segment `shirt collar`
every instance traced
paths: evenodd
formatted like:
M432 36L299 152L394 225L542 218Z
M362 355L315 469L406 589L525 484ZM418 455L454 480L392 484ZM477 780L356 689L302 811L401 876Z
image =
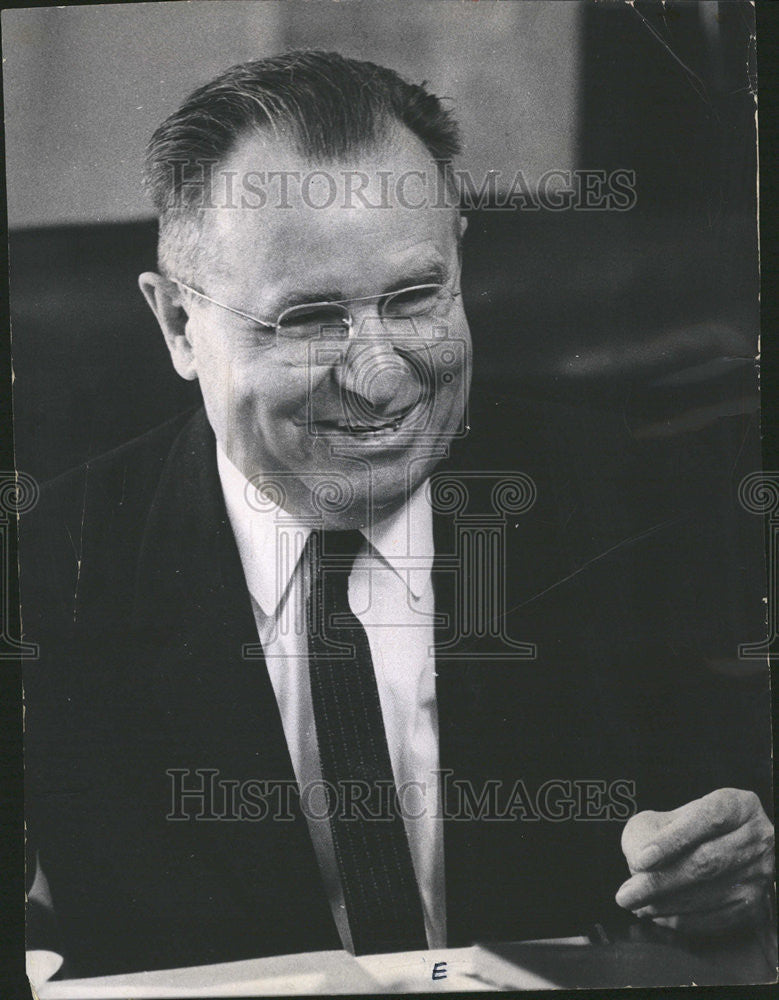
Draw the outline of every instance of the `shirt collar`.
M258 505L256 491L243 474L228 458L217 442L217 465L226 507L249 590L266 616L274 615L289 585L312 529L271 501L263 498L262 505ZM420 598L429 582L434 558L432 512L423 483L403 506L391 515L361 530L381 558L402 580L413 597Z

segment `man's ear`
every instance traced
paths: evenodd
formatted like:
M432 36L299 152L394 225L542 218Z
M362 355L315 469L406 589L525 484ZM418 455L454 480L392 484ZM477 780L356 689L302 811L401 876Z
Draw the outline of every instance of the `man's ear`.
M194 356L190 339L186 331L188 315L183 305L179 288L175 283L155 272L143 272L138 279L139 287L156 318L165 339L176 372L185 380L193 380L197 378Z
M464 214L460 214L459 218L460 234L460 238L464 237L466 230L468 226L468 219Z

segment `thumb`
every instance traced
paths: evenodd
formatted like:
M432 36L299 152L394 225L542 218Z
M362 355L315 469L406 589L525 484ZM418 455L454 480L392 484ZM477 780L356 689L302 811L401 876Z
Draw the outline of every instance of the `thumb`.
M650 846L658 832L671 821L670 813L646 810L636 814L630 818L623 829L621 840L621 847L631 873L644 869L639 863L640 856L645 849Z

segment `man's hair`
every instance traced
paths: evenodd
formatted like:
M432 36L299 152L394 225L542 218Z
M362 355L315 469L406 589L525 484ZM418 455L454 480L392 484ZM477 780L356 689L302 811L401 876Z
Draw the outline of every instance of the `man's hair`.
M202 183L208 169L223 161L247 133L259 128L285 140L302 156L316 163L342 162L352 155L375 150L399 122L417 136L444 171L460 148L458 127L450 111L422 85L410 84L391 69L329 51L293 51L266 59L236 65L192 93L181 106L156 129L147 147L144 180L160 220L159 265L162 272L185 271L188 278L196 271L204 194Z

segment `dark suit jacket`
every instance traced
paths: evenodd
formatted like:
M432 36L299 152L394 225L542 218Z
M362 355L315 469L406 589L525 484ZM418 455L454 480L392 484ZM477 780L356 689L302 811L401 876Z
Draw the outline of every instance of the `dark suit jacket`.
M26 674L28 839L50 882L68 974L85 975L233 960L270 954L340 947L304 819L295 803L289 820L171 820L172 769L216 769L225 780L294 781L275 697L263 661L242 656L245 643L257 644L255 622L220 490L212 433L202 410L180 418L53 483L21 525L21 588L25 637L40 642L41 656ZM595 528L580 492L571 505L571 484L545 489L545 469L559 463L554 434L547 434L530 471L541 485L534 509L502 518L506 554L502 624L458 639L462 627L452 615L437 628L442 646L453 639L460 658L440 656L437 668L441 768L479 794L490 781L504 799L519 781L532 803L515 821L459 818L445 821L446 892L449 944L580 933L595 920L619 919L613 896L626 874L618 843L626 812L592 818L591 805L558 820L532 816L536 792L547 781L634 781L637 807L670 808L720 785L757 786L766 779L768 723L765 676L731 676L713 671L705 643L710 615L696 615L695 570L671 576L682 546L698 553L702 539L678 511L653 509L653 523L619 525L619 498ZM444 555L456 553L463 510L436 515L436 608L443 615L457 606L459 579ZM495 526L491 489L506 461L490 457L477 434L450 467L490 473L467 480L470 506ZM537 645L536 659L495 660L507 636ZM613 545L606 529L611 517L619 544Z

